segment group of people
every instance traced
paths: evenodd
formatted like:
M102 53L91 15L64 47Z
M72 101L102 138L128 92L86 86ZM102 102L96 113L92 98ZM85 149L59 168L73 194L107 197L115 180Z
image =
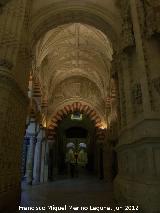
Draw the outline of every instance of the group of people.
M78 153L76 150L75 152L73 148L69 148L66 154L66 162L69 168L71 177L73 178L75 174L78 174L78 168L85 168L88 162L87 152L86 152L82 147Z

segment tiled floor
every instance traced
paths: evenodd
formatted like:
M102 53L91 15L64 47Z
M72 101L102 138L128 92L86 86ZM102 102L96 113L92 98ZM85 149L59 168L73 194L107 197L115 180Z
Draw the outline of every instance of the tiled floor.
M92 176L85 176L83 177L76 178L70 179L64 179L45 184L32 186L23 186L22 193L21 207L45 207L45 211L41 210L33 211L20 211L23 212L56 212L56 209L49 210L48 206L65 207L57 212L99 212L97 208L96 211L93 211L92 207L104 207L109 206L114 207L114 202L112 190L112 186ZM109 211L100 211L103 212L111 212ZM81 208L86 207L86 210ZM74 209L73 207L79 207Z

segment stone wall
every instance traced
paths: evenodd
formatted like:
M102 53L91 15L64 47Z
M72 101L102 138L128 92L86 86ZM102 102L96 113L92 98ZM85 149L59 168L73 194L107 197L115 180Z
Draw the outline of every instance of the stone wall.
M159 0L121 0L119 3L122 20L122 27L119 45L114 54L114 59L113 63L118 75L119 100L120 106L119 142L117 148L119 167L119 173L115 181L115 195L118 201L124 204L135 204L140 206L141 210L147 213L158 212L160 208L159 204L160 184L160 169L159 171L160 155L160 74L159 70L160 66L159 60L160 52L159 44L160 32L160 4ZM0 35L0 118L0 211L3 212L10 207L12 212L20 200L21 161L22 145L25 128L26 111L28 104L26 96L27 92L27 85L29 74L31 61L29 36L29 26L31 1L27 0L12 0L4 7L0 17L0 24L1 26ZM85 12L86 17L80 16L76 19L76 15L68 19L69 21L74 19L80 21L81 19L98 27L101 18L88 18L89 13ZM41 31L35 30L35 34L31 35L33 42L38 38L40 33L50 28L40 27ZM111 28L102 20L103 27L98 28L111 35ZM53 20L47 22L42 22L48 26ZM41 22L38 18L36 24ZM61 22L57 18L57 24ZM65 15L68 17L68 10ZM47 16L52 18L55 16Z
M24 23L26 11L26 0L12 0L4 7L2 13L0 17L0 23L1 27L0 34L0 107L0 150L1 154L0 167L0 211L3 212L13 212L16 208L20 201L21 189L21 156L23 145L23 139L25 132L25 125L27 112L28 102L26 86L28 77L26 73L27 67L20 65L22 60L17 60L17 55L22 57L22 50L19 54L20 48L20 44L22 37L22 29L24 29ZM25 72L25 76L21 81L17 80L19 75L20 79Z
M119 134L119 143L117 147L119 169L119 173L114 183L115 195L118 201L124 205L131 204L139 205L139 207L141 212L158 212L160 208L159 202L160 196L159 197L160 191L159 170L158 166L160 162L159 156L160 140L160 114L159 101L160 101L158 81L160 75L158 70L160 65L158 61L160 53L159 48L159 38L160 38L158 25L159 21L159 1L141 1L133 0L127 1L128 7L122 7L127 2L123 0L121 1L121 8L123 19L123 25L122 36L125 36L124 42L119 53L116 57L119 65L118 75L119 79L120 107L121 111L121 122ZM148 27L152 22L152 26Z
M21 168L21 159L22 145L25 128L25 122L27 110L28 100L13 79L8 76L2 74L2 66L0 69L0 106L1 104L0 111L0 120L1 118L0 127L0 136L1 134L0 141L1 152L0 167L0 210L9 206L13 209L17 204L17 200L19 203L20 197L20 190Z

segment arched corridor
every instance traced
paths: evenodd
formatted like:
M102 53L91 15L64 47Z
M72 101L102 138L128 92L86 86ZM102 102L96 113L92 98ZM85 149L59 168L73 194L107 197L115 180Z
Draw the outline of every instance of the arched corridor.
M84 197L84 204L89 205L93 199L98 206L103 204L124 206L128 205L139 206L139 212L151 213L160 212L160 173L159 169L160 157L160 96L160 65L159 61L160 51L159 35L160 31L160 4L159 0L71 0L45 0L0 0L0 130L0 213L19 212L18 205L36 205L43 204L48 205L53 204L52 199L59 205L62 197L62 201L67 202L65 194L69 195L67 200L80 206L81 199L80 195Z

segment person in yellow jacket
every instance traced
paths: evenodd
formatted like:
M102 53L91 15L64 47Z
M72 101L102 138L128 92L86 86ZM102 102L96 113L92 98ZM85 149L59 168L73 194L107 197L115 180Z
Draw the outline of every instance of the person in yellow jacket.
M78 160L77 161L79 166L84 167L87 165L88 161L87 152L82 148L81 148L78 155Z
M73 179L75 172L75 168L76 160L73 149L70 148L66 154L66 163L68 163L70 168L70 174Z

